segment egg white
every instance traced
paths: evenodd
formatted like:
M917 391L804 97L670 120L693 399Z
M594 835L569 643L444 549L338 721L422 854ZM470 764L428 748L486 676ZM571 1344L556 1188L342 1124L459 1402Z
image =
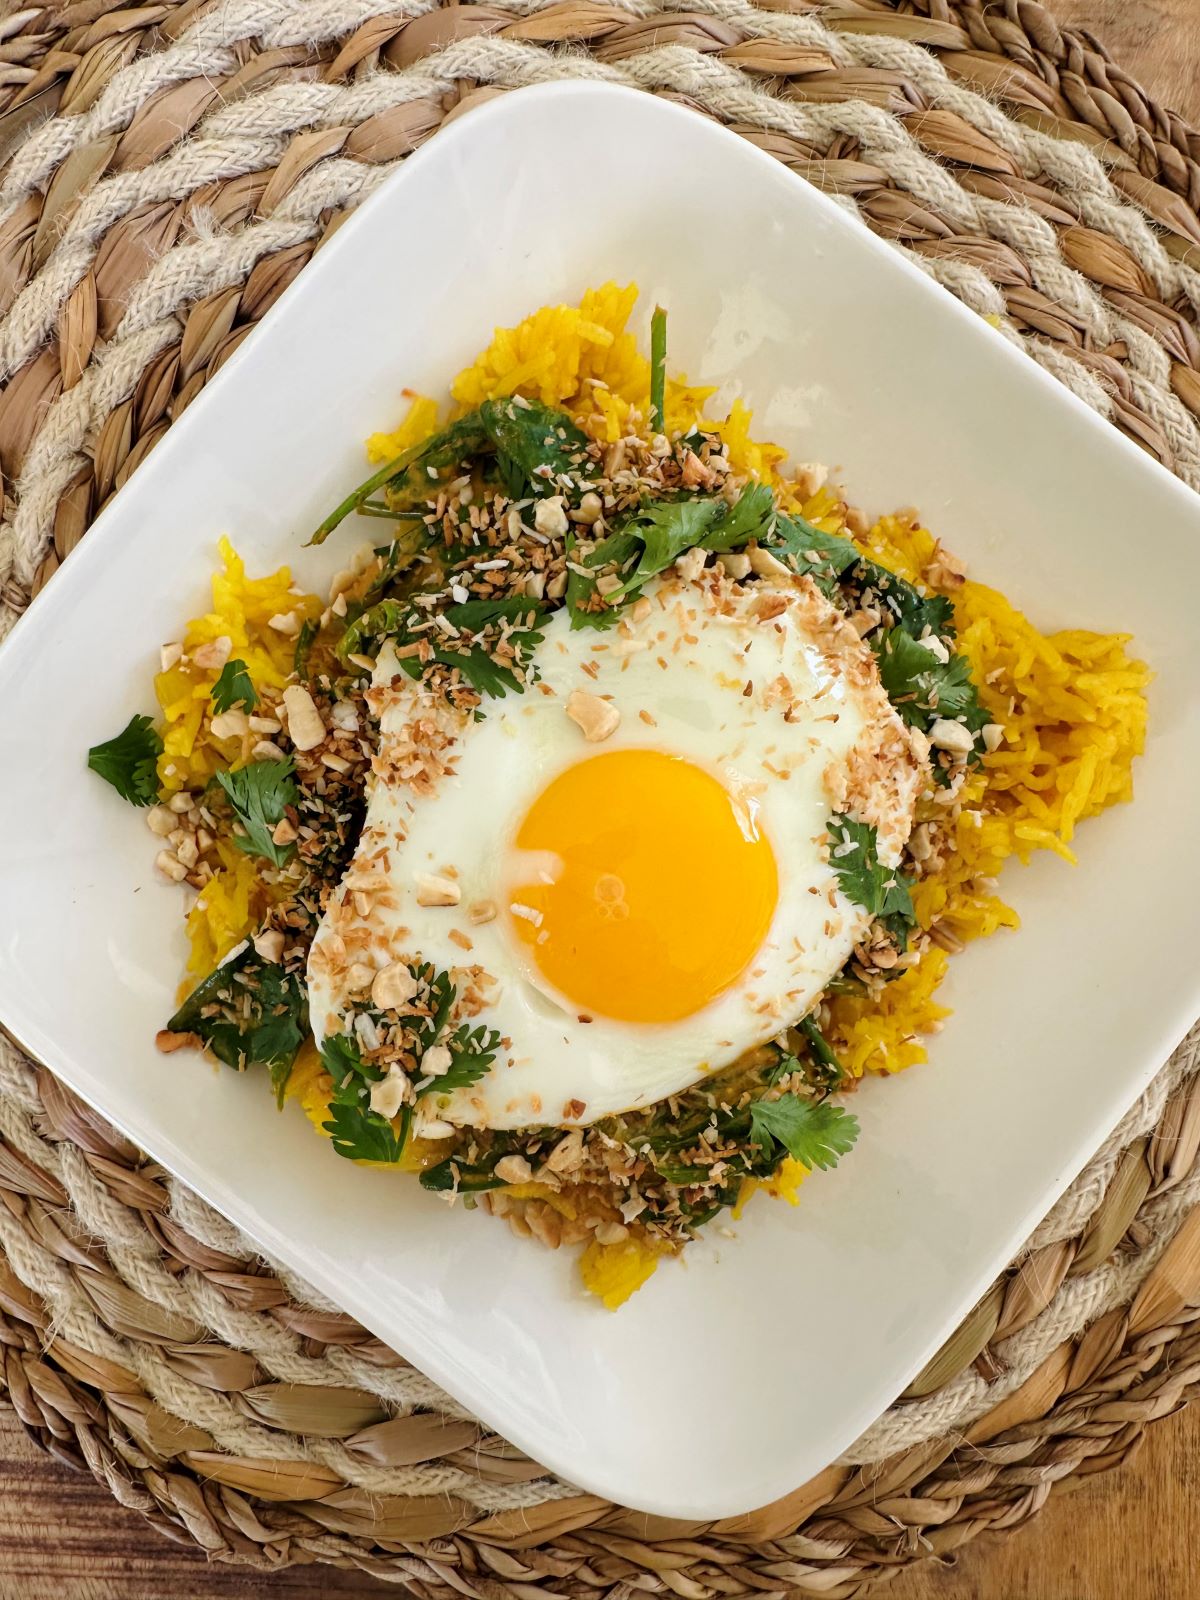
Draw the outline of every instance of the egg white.
M316 1040L338 1029L347 1001L338 958L348 918L361 924L375 965L402 958L430 962L480 989L488 1003L479 1018L507 1042L486 1077L470 1088L421 1100L418 1120L498 1128L591 1121L656 1102L729 1063L803 1014L848 959L870 918L841 892L823 840L831 812L850 808L878 826L881 858L896 864L927 774L918 745L885 698L870 651L809 580L788 578L741 587L709 568L690 582L674 573L655 583L617 629L571 631L565 610L553 614L533 661L539 680L522 694L486 702L484 720L475 722L400 673L390 645L380 652L372 689L381 723L380 754L358 852L314 940L307 981ZM513 837L532 801L561 770L600 751L632 747L666 751L706 769L753 808L774 850L779 898L764 943L739 979L703 1009L678 1021L652 1025L581 1016L569 1000L551 990L514 934L503 903ZM622 720L604 744L589 744L563 707L575 689L610 698ZM462 894L457 906L418 905L417 881L427 874L451 877ZM391 891L387 908L353 899L356 874L384 868ZM414 751L446 741L431 776ZM498 912L490 921L471 921L471 909L492 904Z

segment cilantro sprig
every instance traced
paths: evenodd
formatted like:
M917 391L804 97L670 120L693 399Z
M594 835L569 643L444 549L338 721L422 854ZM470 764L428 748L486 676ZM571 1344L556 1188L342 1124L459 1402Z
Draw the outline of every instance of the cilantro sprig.
M364 1060L354 1034L337 1034L326 1037L321 1046L322 1061L333 1082L328 1119L322 1126L329 1133L336 1152L346 1159L394 1164L400 1160L408 1135L412 1113L411 1104L403 1104L396 1120L399 1125L370 1108L370 1089L385 1076L384 1070Z
M782 1152L811 1170L831 1168L852 1149L859 1132L858 1119L830 1100L810 1101L793 1094L785 1094L774 1100L758 1099L750 1107L750 1140L771 1155Z
M486 1076L500 1047L501 1039L499 1033L482 1025L471 1029L464 1023L445 1042L451 1053L451 1064L442 1075L426 1079L417 1090L418 1100L429 1094L441 1094L472 1086Z
M245 834L233 836L235 845L246 854L261 856L277 867L283 866L294 854L295 844L277 845L273 838L274 830L283 819L287 807L296 804L297 790L293 778L294 764L290 756L278 760L260 761L232 771L218 771L216 781L227 796Z
M908 932L916 923L909 881L898 869L886 866L879 861L877 829L841 814L834 814L828 823L829 857L843 893L883 924L903 950L906 945Z
M128 802L138 807L153 805L158 799L157 759L163 750L163 742L148 716L134 715L118 736L92 747L88 752L87 765L114 788Z
M566 597L572 629L608 627L619 620L621 608L636 598L649 580L671 566L685 551L698 546L710 552L732 552L754 539L766 542L776 519L775 499L768 485L748 484L732 507L719 496L708 495L644 502L580 558L573 550ZM601 595L598 580L603 573L616 573L620 584Z
M968 661L962 656L952 652L945 662L923 642L900 626L884 632L872 641L878 663L881 683L903 721L926 731L938 718L959 719L973 735L990 720L980 704Z

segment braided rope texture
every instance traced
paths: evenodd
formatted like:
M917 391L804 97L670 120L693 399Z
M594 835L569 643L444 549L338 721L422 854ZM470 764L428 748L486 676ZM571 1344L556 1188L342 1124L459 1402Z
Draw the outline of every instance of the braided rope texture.
M832 194L1187 482L1200 489L1200 136L1149 100L1088 35L1061 29L1033 0L858 0L821 10L807 0L484 0L167 0L124 9L110 0L73 0L0 18L0 425L0 636L71 551L99 511L350 210L444 121L509 88L564 76L610 79L669 97L717 118ZM1175 1409L1200 1377L1200 1032L1182 1047L1002 1276L906 1393L840 1462L772 1507L708 1525L645 1516L575 1492L484 1429L413 1368L280 1268L0 1036L0 1378L27 1429L56 1454L88 1469L159 1528L220 1558L268 1567L312 1559L353 1565L437 1599L668 1590L692 1600L778 1591L849 1597L924 1555L946 1555L984 1530L1017 1528L1062 1478L1118 1464L1148 1422Z

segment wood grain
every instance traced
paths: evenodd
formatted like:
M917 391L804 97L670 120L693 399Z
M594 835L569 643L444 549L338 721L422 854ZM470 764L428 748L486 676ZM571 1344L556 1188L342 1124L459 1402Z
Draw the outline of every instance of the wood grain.
M969 1546L953 1565L926 1564L906 1570L885 1592L895 1600L1200 1600L1200 1575L1194 1554L1200 1546L1200 1407L1150 1428L1137 1461L1116 1474L1074 1480L1053 1496L1037 1521L1013 1538L986 1537ZM184 1600L312 1600L328 1596L377 1596L396 1589L362 1574L321 1567L291 1568L272 1575L209 1563L194 1548L164 1540L86 1475L71 1470L35 1449L9 1411L0 1407L0 1600L159 1600L170 1593ZM1091 29L1104 39L1115 58L1163 101L1200 124L1200 0L1047 0L1060 20Z

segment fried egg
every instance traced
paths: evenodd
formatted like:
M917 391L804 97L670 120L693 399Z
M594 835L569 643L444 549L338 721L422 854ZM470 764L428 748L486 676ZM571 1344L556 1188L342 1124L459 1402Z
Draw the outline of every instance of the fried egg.
M479 1019L504 1040L491 1070L476 1085L421 1099L417 1121L496 1128L583 1123L657 1102L731 1062L802 1016L849 958L870 917L842 892L825 833L831 815L845 811L877 827L881 861L897 866L928 771L921 737L904 726L884 694L870 648L808 578L782 574L745 585L686 561L649 588L615 628L571 630L565 609L549 618L525 693L485 702L481 721L403 674L391 644L380 650L369 698L380 719L380 744L360 845L314 939L307 978L315 1036L338 1030L370 972L402 959L447 969Z

